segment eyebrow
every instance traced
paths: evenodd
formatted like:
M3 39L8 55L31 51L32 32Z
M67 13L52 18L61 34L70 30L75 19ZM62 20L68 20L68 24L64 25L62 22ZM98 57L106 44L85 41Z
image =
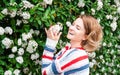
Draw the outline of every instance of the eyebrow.
M77 23L76 26L81 28ZM72 24L74 25L76 23L73 22Z
M81 28L79 25L75 25L80 28Z

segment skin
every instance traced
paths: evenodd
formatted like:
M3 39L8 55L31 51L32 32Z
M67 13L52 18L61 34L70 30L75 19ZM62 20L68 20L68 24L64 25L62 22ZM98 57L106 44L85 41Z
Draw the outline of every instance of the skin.
M85 30L83 22L81 18L77 18L73 23L74 24L70 26L68 32L67 37L70 41L71 45L71 48L80 47L81 47L81 41L86 39L85 34ZM51 30L52 27L50 27L47 31L46 27L45 29L47 36L47 38L54 39L52 40L58 41L62 33L61 32L55 33L54 34Z
M77 18L73 23L73 25L69 27L69 32L68 30L67 38L70 39L71 47L75 48L76 47L81 47L81 43L83 39L84 41L86 39L85 30L84 26L83 21L81 18Z

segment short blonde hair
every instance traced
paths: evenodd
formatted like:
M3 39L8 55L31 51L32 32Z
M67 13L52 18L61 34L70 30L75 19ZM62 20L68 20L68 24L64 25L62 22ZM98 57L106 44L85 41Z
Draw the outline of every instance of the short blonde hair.
M86 40L83 40L82 43L81 43L84 49L89 52L93 52L94 51L98 49L96 48L99 48L103 35L102 28L101 26L95 18L89 15L79 15L78 19L79 18L81 18L83 20L84 28L85 28Z

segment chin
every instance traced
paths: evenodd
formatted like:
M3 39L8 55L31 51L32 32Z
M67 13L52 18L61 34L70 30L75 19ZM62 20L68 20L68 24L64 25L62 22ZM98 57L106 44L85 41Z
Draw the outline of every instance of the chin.
M71 39L73 38L69 35L67 35L68 40L69 39Z

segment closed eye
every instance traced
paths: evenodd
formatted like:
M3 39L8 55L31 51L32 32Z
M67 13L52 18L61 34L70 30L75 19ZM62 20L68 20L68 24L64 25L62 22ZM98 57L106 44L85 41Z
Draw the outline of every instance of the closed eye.
M82 28L80 26L75 24L74 22L72 25L72 26L76 26L76 29L79 30Z
M78 25L76 25L77 30L80 30L82 28Z

